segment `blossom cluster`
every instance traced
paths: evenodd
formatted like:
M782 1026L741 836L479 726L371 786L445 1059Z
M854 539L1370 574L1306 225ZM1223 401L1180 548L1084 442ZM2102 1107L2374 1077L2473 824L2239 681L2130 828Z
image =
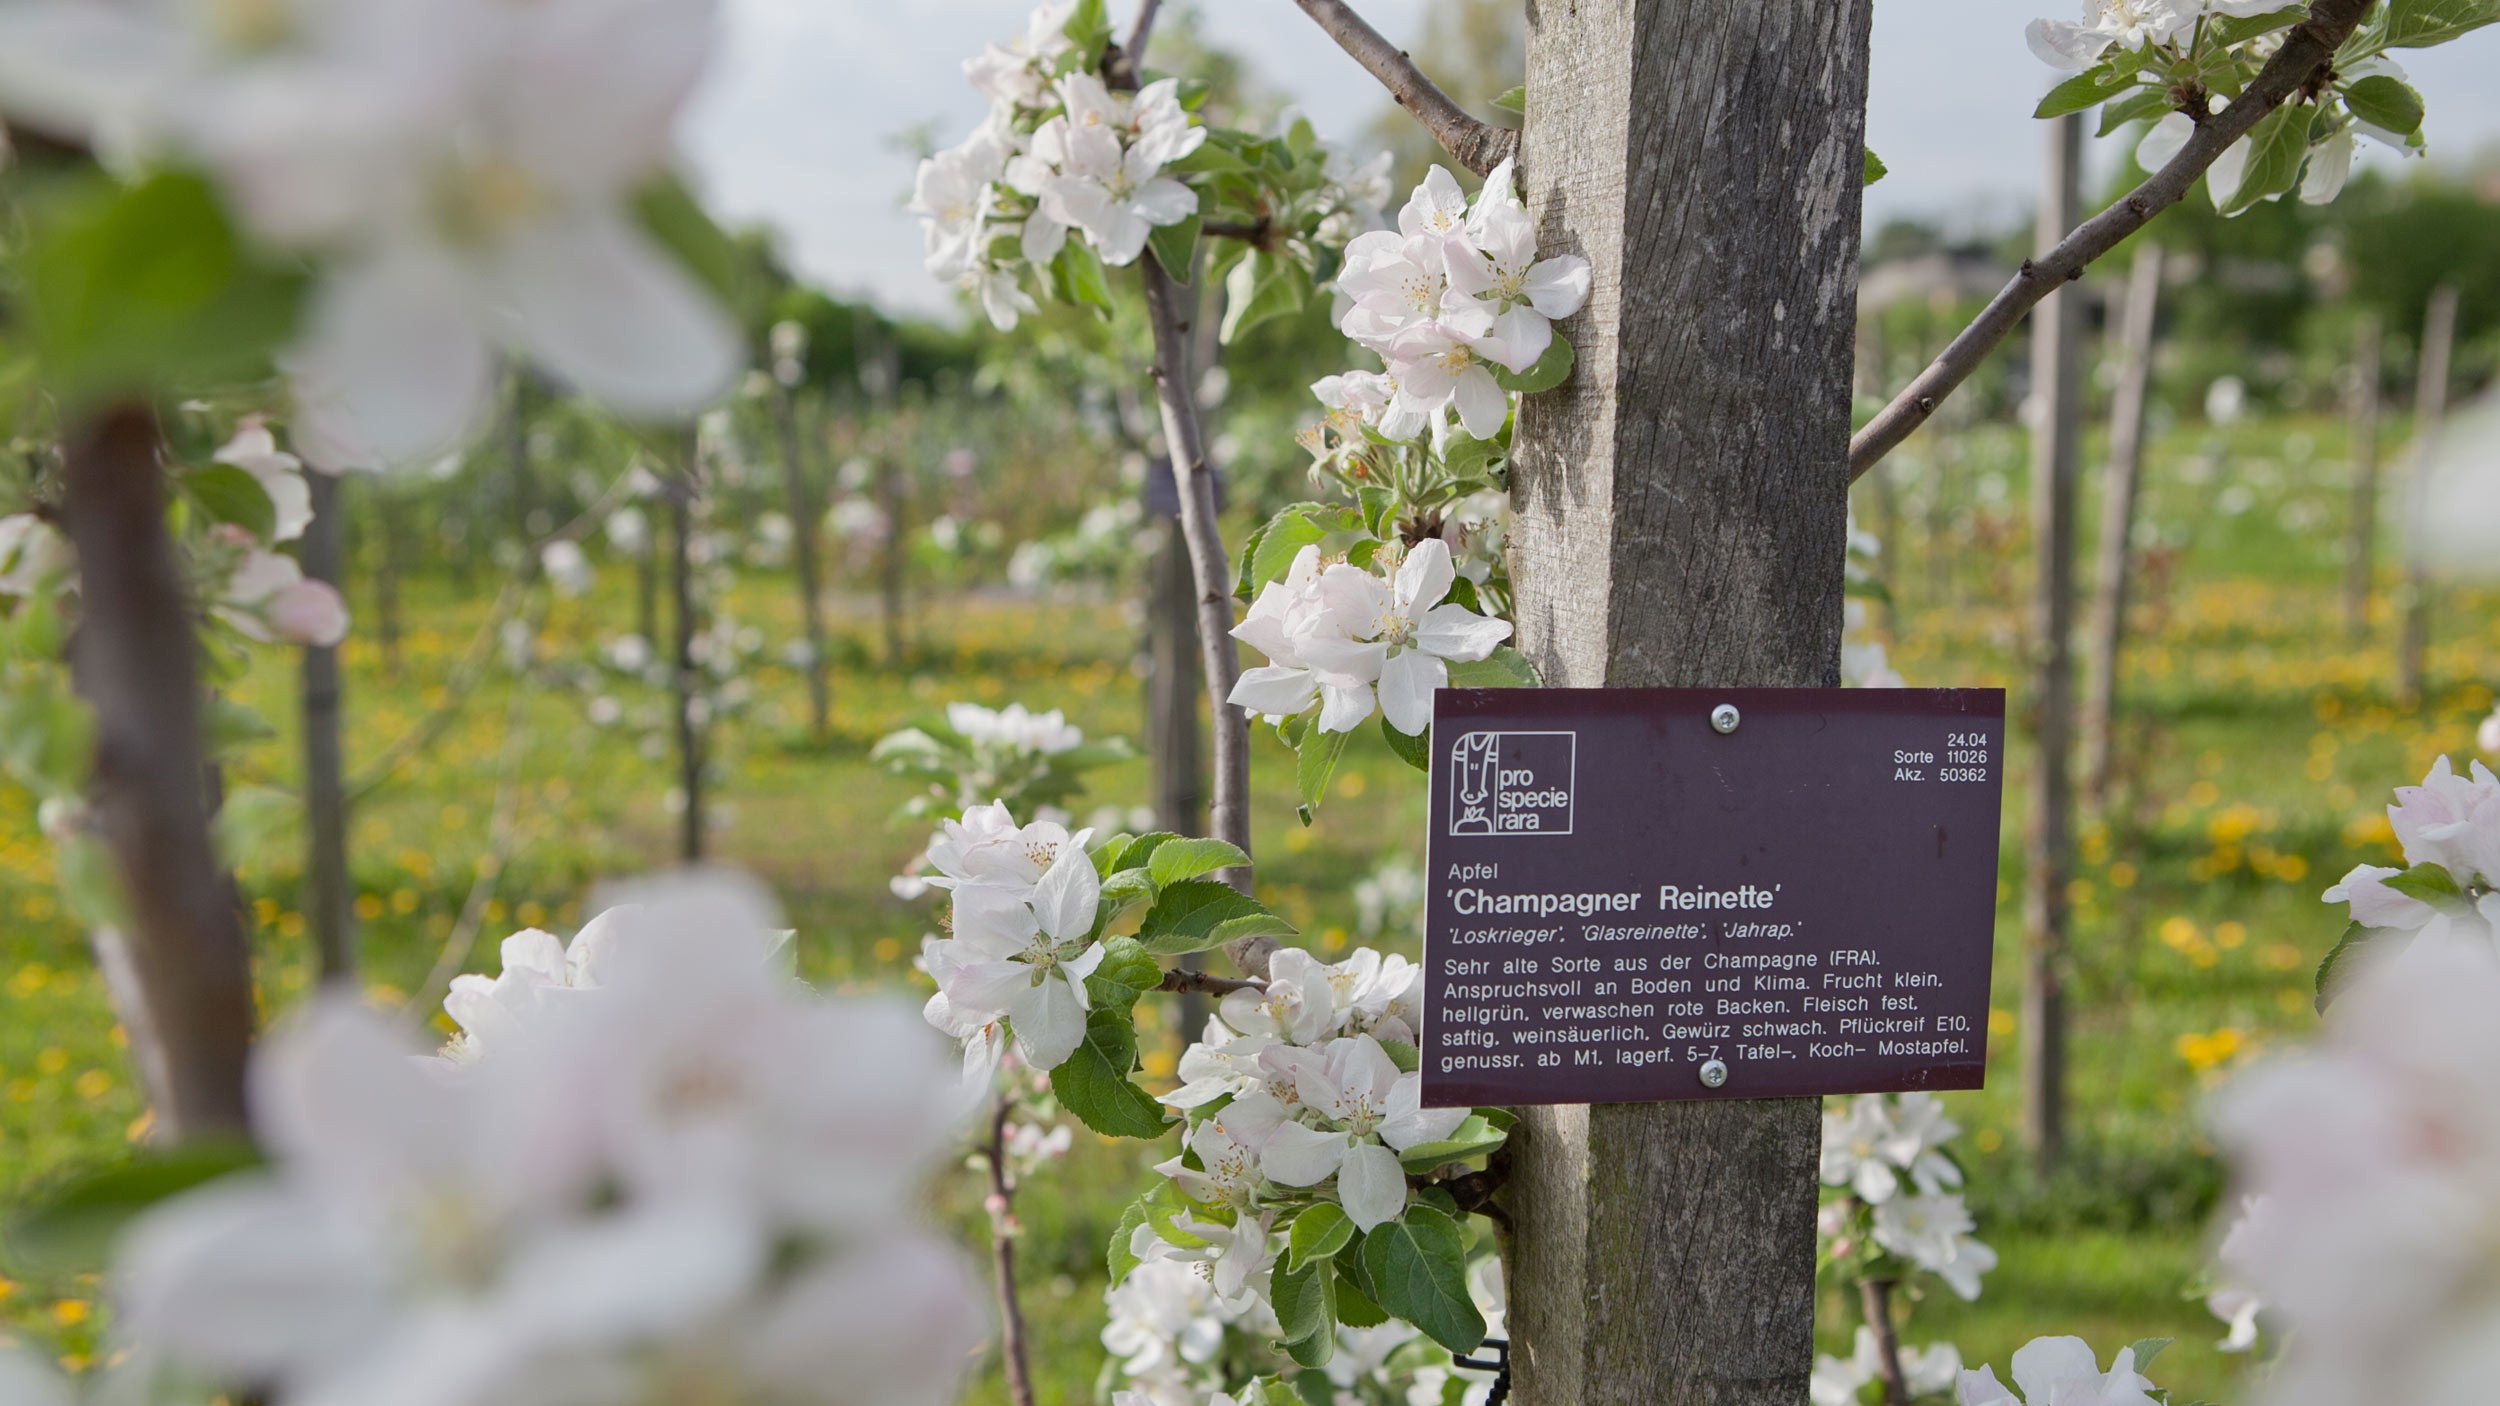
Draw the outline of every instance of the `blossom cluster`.
M2165 1406L2167 1396L2140 1372L2135 1347L2120 1348L2106 1373L2099 1368L2097 1354L2083 1339L2071 1337L2041 1337L2014 1352L2010 1371L2022 1394L2018 1396L1999 1381L1990 1365L1961 1373L1955 1389L1958 1406L2064 1406L2068 1403L2087 1403L2091 1406Z
M2150 120L2135 157L2146 170L2160 170L2180 154L2201 125L2281 48L2285 32L2305 17L2305 9L2268 0L2084 0L2080 23L2044 18L2032 21L2026 35L2034 54L2053 67L2078 73L2043 102L2040 116L2055 116L2105 104L2104 135L2131 121ZM2217 209L2227 216L2296 191L2307 204L2331 204L2350 179L2360 137L2367 136L2405 155L2422 154L2422 101L2402 67L2384 55L2391 38L2382 28L2355 37L2338 52L2331 80L2303 91L2226 149L2206 172L2206 187ZM2436 44L2474 24L2400 38L2413 46Z
M1034 11L1024 34L965 63L966 77L992 104L984 121L962 142L920 162L910 209L922 217L927 269L932 276L972 292L994 325L1005 331L1038 306L1027 286L1047 287L1050 267L1075 231L1108 266L1126 266L1140 257L1152 229L1186 221L1198 212L1198 194L1165 170L1200 147L1207 135L1181 103L1177 79L1159 79L1132 93L1112 91L1089 67L1099 52L1081 48L1070 32L1078 8L1073 0L1057 0Z
M267 249L316 258L319 276L284 362L295 389L299 450L328 469L433 459L481 427L492 406L499 352L508 351L620 412L647 418L687 415L731 386L744 355L739 329L675 255L643 227L634 202L665 174L675 121L712 51L715 0L558 0L521 6L492 0L347 0L319 6L118 5L35 0L0 8L0 111L122 163L169 157L210 174L241 229Z
M1545 360L1557 340L1551 324L1580 310L1591 288L1591 265L1577 254L1538 258L1536 226L1517 195L1513 166L1507 161L1490 174L1471 203L1446 169L1435 166L1397 214L1397 228L1363 234L1349 242L1336 284L1341 295L1340 331L1381 358L1386 372L1352 371L1324 378L1312 390L1334 414L1394 440L1407 440L1445 424L1453 411L1469 436L1489 441L1510 415L1510 397L1494 370L1522 376Z
M917 1223L918 1180L952 1140L962 1109L941 1052L901 1006L814 995L777 968L775 915L751 885L712 875L628 888L568 949L547 933L517 934L500 978L464 982L447 1006L464 1030L453 1060L423 1060L398 1027L352 1000L320 1000L256 1054L252 1103L272 1163L158 1205L124 1239L115 1283L134 1370L246 1389L274 1403L670 1399L693 1393L738 1400L947 1402L982 1326L958 1252Z
M1349 733L1378 710L1390 726L1411 737L1423 734L1430 725L1433 692L1449 683L1449 663L1484 661L1511 634L1512 626L1447 600L1458 576L1448 547L1435 537L1401 551L1384 547L1372 560L1377 570L1324 559L1318 545L1303 547L1282 579L1267 583L1232 635L1262 652L1270 662L1244 672L1227 701L1278 720L1297 715L1318 703L1320 732Z
M1845 1358L1819 1353L1809 1379L1809 1399L1813 1406L1860 1406L1868 1386L1883 1380L1882 1345L1873 1327L1862 1323L1856 1330L1850 1355ZM1964 1373L1959 1349L1948 1343L1919 1347L1897 1346L1895 1350L1906 1392L1914 1400L1953 1392Z
M2387 814L2408 869L2360 863L2324 895L2327 902L2348 904L2352 921L2363 929L2409 933L2446 933L2454 926L2488 937L2500 924L2500 775L2476 760L2462 776L2443 755L2421 785L2397 788Z
M1979 1296L1982 1276L1997 1263L1993 1250L1970 1235L1976 1226L1959 1191L1963 1174L1943 1146L1960 1131L1933 1094L1915 1092L1894 1096L1866 1094L1826 1107L1820 1171L1824 1185L1837 1192L1822 1208L1821 1227L1829 1255L1836 1262L1858 1266L1864 1276L1873 1276L1885 1260L1935 1275L1965 1301Z
M985 1086L1010 1042L1028 1067L1053 1070L1072 1054L1085 1036L1089 1000L1086 979L1104 959L1096 931L1101 883L1086 846L1093 833L1041 819L1020 826L1003 803L968 808L961 820L944 821L927 852L931 886L949 891L952 901L952 935L925 939L918 964L939 986L923 1011L929 1023L963 1043L966 1082Z

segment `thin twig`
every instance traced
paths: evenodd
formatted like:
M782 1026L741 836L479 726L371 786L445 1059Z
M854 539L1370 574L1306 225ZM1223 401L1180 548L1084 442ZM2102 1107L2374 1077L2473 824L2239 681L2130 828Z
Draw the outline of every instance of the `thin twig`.
M246 1134L245 1065L256 1019L248 953L236 892L212 842L198 641L175 545L166 527L166 492L155 417L144 405L108 407L76 428L64 444L65 513L78 564L81 618L70 652L74 685L94 711L95 750L90 790L94 827L114 859L126 918L122 971L137 989L113 996L118 1012L147 1022L162 1082L147 1090L158 1129L169 1140Z
M2036 306L2186 195L2201 175L2229 148L2275 110L2310 87L2363 18L2373 0L2313 0L2309 18L2288 34L2281 48L2239 99L2201 124L2179 155L2128 195L2077 228L2046 255L2025 262L2018 274L1940 356L1851 440L1850 469L1853 482L1916 431ZM1326 0L1300 0L1307 9Z
M1878 1349L1878 1372L1884 1387L1885 1406L1909 1406L1910 1396L1900 1359L1897 1333L1890 1314L1889 1297L1894 1284L1889 1280L1867 1279L1860 1281L1861 1306L1865 1320L1874 1334Z
M1006 1163L1007 1128L1014 1105L1012 1091L1003 1087L996 1096L985 1152L990 1191L988 1207L992 1222L993 1257L1002 1333L1002 1365L1012 1406L1033 1406L1034 1400L1015 1267L1013 1204L1016 1187L1008 1174Z
M1454 159L1481 176L1518 152L1520 132L1487 124L1471 115L1420 71L1406 52L1391 43L1342 0L1296 0L1299 4L1344 50L1385 86L1396 102L1410 112Z
M1221 996L1242 990L1265 990L1264 983L1258 980L1217 976L1201 971L1182 969L1166 970L1156 990L1168 993L1191 993Z

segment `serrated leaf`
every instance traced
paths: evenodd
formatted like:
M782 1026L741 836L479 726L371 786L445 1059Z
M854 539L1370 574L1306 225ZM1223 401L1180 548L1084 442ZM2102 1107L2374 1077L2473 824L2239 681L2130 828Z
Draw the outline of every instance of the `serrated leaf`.
M2176 1339L2167 1337L2148 1337L2136 1341L2131 1346L2134 1357L2134 1369L2141 1373L2157 1358L2175 1343Z
M2207 43L2225 48L2234 47L2248 40L2296 25L2308 16L2307 5L2292 5L2279 10L2248 17L2210 16L2207 21Z
M2500 22L2500 0L2390 0L2384 25L2385 45L2391 48L2426 48L2442 44L2480 28Z
M1882 180L1888 173L1888 167L1869 146L1863 149L1862 186L1870 186Z
M1466 1238L1458 1224L1447 1215L1422 1205L1410 1205L1400 1219L1376 1227L1365 1236L1363 1258L1372 1286L1378 1291L1380 1308L1413 1325L1453 1353L1470 1353L1482 1344L1486 1325L1470 1296L1465 1277Z
M1409 735L1399 730L1383 715L1379 728L1392 752L1418 771L1429 772L1429 746L1428 733L1423 736Z
M1306 1209L1295 1218L1289 1232L1286 1262L1297 1268L1313 1260L1331 1258L1353 1238L1354 1225L1339 1206L1323 1202Z
M1225 869L1249 865L1249 857L1237 847L1225 841L1209 838L1174 839L1161 845L1152 854L1149 867L1152 881L1158 892L1176 884Z
M1486 363L1493 378L1503 389L1524 394L1541 392L1560 385L1570 377L1577 356L1567 338L1556 334L1539 360L1525 371L1515 373L1495 363Z
M1060 29L1062 34L1070 41L1085 67L1091 68L1100 57L1112 34L1112 27L1104 0L1079 0Z
M15 1254L49 1274L67 1275L103 1272L114 1243L133 1220L161 1202L231 1174L261 1166L259 1154L247 1143L203 1141L172 1148L147 1150L115 1165L74 1177L42 1197L10 1226L9 1242Z
M1050 271L1054 295L1062 301L1092 308L1107 319L1113 313L1115 305L1109 288L1107 272L1099 256L1084 239L1068 238L1050 264Z
M1109 1136L1148 1139L1160 1136L1170 1122L1157 1101L1127 1078L1137 1066L1135 1029L1129 1008L1115 1009L1096 1008L1088 1013L1085 1039L1068 1059L1050 1072L1051 1089L1062 1105L1093 1131Z
M1538 687L1542 682L1532 664L1516 648L1505 645L1496 648L1484 661L1452 662L1448 665L1449 686L1477 688L1513 687Z
M2131 93L2114 99L2104 105L2097 135L2106 137L2132 122L2158 118L2175 109L2175 105L2166 90L2158 88L2140 88Z
M1144 868L1150 863L1153 852L1163 844L1179 837L1173 832L1155 831L1131 838L1107 861L1098 862L1098 869L1107 879L1112 872Z
M2354 963L2365 955L2367 949L2381 941L2391 939L2402 940L2407 935L2398 930L2374 929L2355 922L2348 926L2345 932L2319 965L2314 976L2315 1008L2322 1016L2350 980Z
M1310 273L1292 256L1254 248L1227 274L1227 306L1219 331L1219 343L1228 346L1261 323L1300 311L1308 302L1313 290Z
M1153 227L1148 236L1148 247L1158 264L1175 283L1186 285L1191 281L1202 221L1198 215L1193 214L1184 220L1174 224Z
M1332 1265L1325 1261L1306 1263L1294 1270L1278 1263L1271 1271L1271 1302L1280 1325L1280 1340L1290 1345L1316 1339L1333 1340L1330 1330L1334 1318ZM1316 1366L1320 1363L1306 1360L1303 1365Z
M1526 113L1527 91L1524 86L1515 86L1506 90L1492 100L1492 106L1498 110L1507 111L1524 117Z
M2399 79L2382 74L2363 78L2343 91L2346 105L2354 115L2364 121L2400 136L2409 136L2419 131L2425 116L2424 103L2419 93Z
M1396 515L1400 502L1398 494L1387 487L1365 487L1357 490L1356 496L1360 508L1362 527L1374 537L1384 541L1392 539Z
M1311 824L1313 811L1324 794L1349 740L1351 733L1319 731L1315 723L1302 739L1297 751L1297 783L1302 823Z
M2387 877L2382 881L2385 887L2411 898L2438 905L2461 898L2463 890L2445 866L2434 863L2424 863Z
M2096 107L2136 86L2133 72L2120 73L2104 63L2054 85L2035 108L2035 118L2044 119L2056 118Z
M1086 981L1089 1000L1099 1007L1131 1008L1142 993L1156 988L1162 980L1162 968L1136 939L1116 936L1101 943L1103 957Z
M217 522L235 526L266 542L275 532L276 506L259 480L247 470L231 464L214 464L183 475L182 488Z
M2217 210L2226 217L2243 212L2258 202L2288 192L2298 180L2309 147L2308 134L2313 111L2305 106L2289 106L2278 109L2260 121L2246 139L2247 151L2237 188L2227 192L2214 189Z
M1117 1287L1141 1260L1131 1249L1135 1231L1148 1222L1148 1199L1141 1196L1126 1207L1106 1246L1106 1263L1109 1287Z
M1244 552L1242 573L1236 594L1243 601L1255 600L1259 588L1286 575L1303 547L1319 545L1336 533L1362 530L1360 520L1354 512L1341 506L1317 503L1297 503L1280 510L1256 531Z
M1139 939L1150 953L1169 956L1207 950L1249 937L1264 936L1283 937L1296 935L1297 929L1253 899L1217 881L1193 879L1165 887L1140 923Z

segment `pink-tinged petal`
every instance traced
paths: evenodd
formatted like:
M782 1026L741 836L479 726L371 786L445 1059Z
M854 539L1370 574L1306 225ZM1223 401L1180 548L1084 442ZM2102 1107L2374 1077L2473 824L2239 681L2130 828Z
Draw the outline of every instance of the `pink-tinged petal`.
M1515 374L1525 373L1545 355L1553 340L1551 322L1547 316L1531 306L1523 305L1510 308L1497 315L1486 348L1487 354Z
M1456 662L1475 662L1488 657L1492 651L1510 637L1512 628L1509 622L1480 615L1454 604L1437 606L1420 618L1413 642L1419 650Z
M1264 716L1283 717L1295 715L1307 708L1317 695L1317 685L1310 670L1270 665L1245 670L1226 701Z
M1053 1070L1068 1059L1084 1039L1087 1020L1087 1005L1066 980L1055 976L1030 991L1009 1015L1019 1049L1033 1069Z
M319 462L331 458L330 447L354 447L339 457L401 465L430 461L455 449L478 429L492 403L495 361L475 287L464 270L441 250L404 242L359 261L336 266L314 294L302 338L287 358L298 401L296 438Z
M1378 1143L1365 1143L1349 1149L1336 1176L1339 1200L1359 1231L1367 1232L1401 1215L1405 1207L1407 1186L1404 1173L1395 1155Z
M516 315L519 344L537 363L576 390L631 418L672 419L690 415L725 394L745 364L744 340L735 324L684 266L614 212L586 207L531 225L498 251L497 271L502 293Z
M1447 685L1447 667L1439 658L1410 647L1388 659L1379 682L1379 706L1391 726L1412 737L1424 734L1431 724L1433 692Z
M1133 205L1148 223L1159 227L1179 223L1198 211L1198 198L1195 192L1177 180L1169 178L1156 178L1141 185L1133 198Z
M956 1019L989 1018L1008 1011L1029 998L1035 986L1036 968L1026 963L998 959L967 961L950 980L947 993Z
M1565 254L1539 261L1532 266L1522 287L1532 307L1546 318L1558 320L1576 314L1586 302L1592 287L1592 269L1588 260L1578 255Z
M301 580L280 589L268 601L267 612L271 629L278 640L303 646L334 647L342 641L350 628L350 617L343 598L334 586L318 580Z
M1280 1124L1270 1135L1260 1152L1261 1169L1268 1179L1281 1185L1298 1187L1314 1185L1337 1173L1350 1148L1346 1134L1315 1129L1296 1123Z
M1385 642L1306 637L1300 645L1301 655L1321 676L1317 680L1324 689L1333 681L1349 684L1374 682L1387 660L1389 647ZM1367 628L1374 616L1359 617Z
M1472 366L1459 376L1454 395L1454 400L1462 424L1470 435L1481 440L1490 440L1498 434L1510 411L1509 396L1494 380L1491 374L1480 366Z

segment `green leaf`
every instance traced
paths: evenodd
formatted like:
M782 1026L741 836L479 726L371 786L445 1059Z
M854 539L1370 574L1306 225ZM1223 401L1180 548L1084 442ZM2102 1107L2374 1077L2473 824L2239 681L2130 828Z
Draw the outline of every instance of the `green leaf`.
M1297 1268L1313 1260L1331 1258L1353 1238L1353 1223L1337 1205L1323 1202L1306 1209L1295 1218L1289 1232L1286 1263Z
M2238 189L2231 192L2214 191L2218 211L2226 216L2237 215L2263 200L2290 190L2297 181L2309 147L2308 135L2313 113L2307 106L2286 106L2268 115L2250 132L2248 156Z
M1098 1007L1126 1009L1133 1007L1138 997L1160 985L1163 970L1139 941L1128 937L1114 937L1101 943L1103 957L1086 982L1089 1000Z
M305 284L302 272L260 262L247 250L205 179L164 171L127 188L81 181L72 193L42 207L22 267L38 362L57 394L76 404L148 394L171 387L249 381L266 375L270 354L295 328Z
M2323 1015L2350 979L2354 963L2371 946L2385 940L2404 940L2408 935L2400 930L2372 928L2354 921L2318 966L2314 979L2315 1009Z
M1394 1040L1378 1040L1384 1053L1388 1054L1393 1064L1403 1073L1414 1073L1419 1070L1421 1057L1419 1049L1411 1043Z
M707 213L685 185L674 176L664 175L635 193L635 213L643 228L722 303L734 308L739 302L742 263L734 242Z
M1083 66L1089 69L1096 66L1112 35L1112 27L1104 0L1079 0L1062 27L1062 34L1070 41L1081 56Z
M1135 1231L1147 1223L1149 1216L1148 1196L1141 1196L1126 1207L1106 1246L1106 1262L1110 1287L1117 1287L1140 1261L1131 1246Z
M2142 1372L2157 1358L2175 1343L2176 1339L2167 1337L2150 1337L2137 1340L2131 1346L2134 1358L2134 1367L2137 1372Z
M1489 479L1508 463L1509 447L1499 438L1478 440L1461 429L1453 431L1443 454L1443 464L1448 474L1455 480Z
M2234 47L2248 40L2296 25L2308 16L2307 5L2296 4L2272 12L2246 17L2210 16L2207 21L2206 39L2209 46Z
M49 1274L99 1273L106 1267L114 1242L131 1221L163 1201L223 1177L262 1165L258 1154L248 1143L203 1141L172 1148L145 1150L115 1165L75 1177L43 1197L12 1224L9 1241L14 1252Z
M1492 106L1499 110L1506 111L1525 117L1527 102L1527 91L1524 86L1515 86L1506 90L1492 100Z
M231 464L214 464L183 475L182 487L214 521L239 527L266 542L275 532L276 514L274 504L259 480L247 470Z
M1237 847L1225 841L1208 838L1175 839L1158 847L1151 856L1150 875L1157 890L1224 869L1249 865L1249 857Z
M1448 665L1449 686L1475 688L1536 687L1541 685L1541 679L1524 655L1515 648L1505 645L1496 648L1484 661L1453 662Z
M1298 503L1282 509L1255 533L1243 557L1243 569L1236 593L1241 600L1254 601L1259 587L1286 576L1296 556L1307 546L1319 545L1332 535L1363 530L1358 514L1342 506L1317 503Z
M1076 238L1068 238L1050 264L1053 290L1056 297L1071 304L1090 307L1106 318L1112 315L1115 306L1102 260L1087 241Z
M1097 1008L1089 1012L1085 1039L1069 1058L1050 1072L1051 1088L1058 1101L1092 1130L1108 1136L1148 1139L1160 1136L1170 1122L1158 1102L1126 1077L1137 1067L1136 1034L1130 1009Z
M2046 119L2064 116L2096 107L2136 86L2134 74L2117 72L2104 63L2056 84L2043 98L2035 109L2035 118Z
M2391 48L2425 48L2442 44L2480 28L2500 22L2500 0L2390 0L2385 23L2385 45Z
M2361 120L2401 136L2410 136L2420 130L2425 114L2423 100L2417 91L2392 76L2381 74L2364 78L2344 89L2345 105Z
M1390 723L1384 713L1380 722L1380 730L1393 753L1419 771L1428 772L1430 767L1428 734L1420 736L1406 734Z
M1309 826L1315 808L1324 794L1351 736L1350 732L1321 732L1314 721L1298 747L1297 785L1300 802L1299 812L1303 823Z
M2104 105L2097 135L2106 137L2132 122L2158 118L2175 109L2175 104L2165 89L2148 87L2112 100Z
M1301 311L1314 291L1309 271L1290 256L1263 249L1252 249L1227 276L1227 308L1219 330L1219 342L1228 346L1250 330L1267 321Z
M1280 1263L1271 1271L1271 1301L1281 1328L1281 1340L1290 1345L1319 1337L1324 1342L1334 1336L1329 1331L1334 1319L1333 1291L1334 1271L1329 1261L1305 1262L1293 1270ZM1304 1365L1316 1366L1320 1363L1305 1361Z
M1355 1328L1375 1327L1388 1321L1389 1314L1363 1291L1345 1271L1349 1256L1342 1251L1334 1261L1340 1273L1334 1296L1338 1320L1344 1327ZM1360 1262L1358 1253L1353 1258Z
M1888 167L1872 149L1864 147L1862 173L1862 186L1870 186L1882 180L1888 173Z
M1470 1353L1482 1344L1486 1326L1465 1285L1466 1238L1458 1223L1443 1213L1421 1205L1410 1205L1401 1219L1376 1227L1365 1236L1363 1259L1383 1310L1413 1325L1454 1353Z
M1506 1142L1506 1134L1480 1115L1472 1114L1446 1139L1409 1148L1399 1153L1400 1163L1411 1172L1425 1172L1450 1162L1465 1160L1490 1153Z
M2444 866L2434 863L2423 863L2383 879L2384 886L2403 895L2437 906L2447 906L2463 897L2463 889Z
M1147 950L1160 956L1208 950L1251 936L1292 936L1298 930L1258 902L1218 881L1191 879L1164 888L1140 924L1139 937Z
M1157 831L1130 838L1116 845L1107 845L1096 854L1097 871L1106 878L1118 871L1145 867L1150 861L1153 851L1161 845L1179 837L1172 832Z
M1198 215L1193 214L1179 223L1153 227L1148 236L1148 246L1153 256L1164 271L1175 283L1187 285L1191 280L1202 222Z
M1567 339L1557 333L1552 339L1545 353L1527 371L1514 373L1497 364L1487 363L1497 384L1507 390L1522 393L1537 393L1560 385L1569 378L1575 362L1575 352Z

